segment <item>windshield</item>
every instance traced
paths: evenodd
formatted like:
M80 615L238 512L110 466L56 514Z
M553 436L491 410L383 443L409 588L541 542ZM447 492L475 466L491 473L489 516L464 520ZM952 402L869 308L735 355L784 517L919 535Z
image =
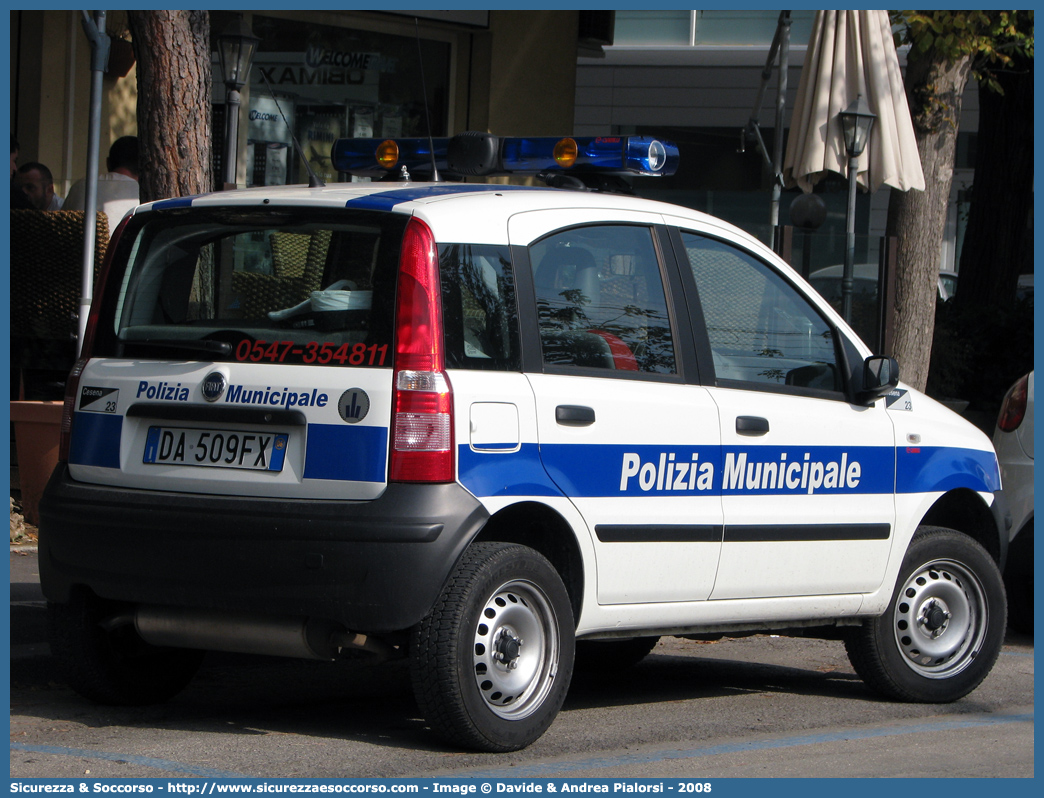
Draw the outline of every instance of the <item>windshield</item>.
M254 208L246 209L182 209L141 214L144 221L123 235L107 288L94 353L102 356L194 359L222 360L356 366L391 366L392 321L399 250L406 219L395 214L318 209Z

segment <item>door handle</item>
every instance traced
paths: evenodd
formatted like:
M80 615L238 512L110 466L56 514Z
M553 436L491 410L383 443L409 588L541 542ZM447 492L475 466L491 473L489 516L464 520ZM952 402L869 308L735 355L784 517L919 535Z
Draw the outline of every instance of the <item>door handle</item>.
M758 436L763 435L769 432L769 423L767 419L761 417L747 416L738 416L736 419L736 431L739 435L750 436Z
M572 426L576 427L592 425L595 421L595 413L594 409L586 406L564 405L556 406L555 415L557 423L564 426Z

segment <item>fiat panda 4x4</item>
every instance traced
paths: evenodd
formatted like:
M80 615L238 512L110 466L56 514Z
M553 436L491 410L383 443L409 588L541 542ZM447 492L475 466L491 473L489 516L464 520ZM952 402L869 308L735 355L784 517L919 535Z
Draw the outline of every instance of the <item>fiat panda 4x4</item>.
M75 690L95 701L132 704L166 700L187 685L207 649L335 660L345 656L408 657L417 700L432 730L453 744L497 752L525 747L548 729L562 704L576 661L603 668L633 664L663 635L702 636L768 630L843 637L857 674L892 700L947 702L967 695L988 675L1000 652L1007 608L1001 577L1007 537L997 458L987 437L931 399L899 383L895 360L873 355L836 313L772 252L738 229L699 212L612 192L478 183L475 174L547 172L552 183L605 187L626 170L650 175L676 168L676 147L646 138L521 140L475 134L433 141L340 141L332 152L338 170L401 178L317 188L266 187L148 203L123 220L110 245L78 362L68 384L60 460L41 505L40 566L55 652ZM429 163L458 182L412 182Z

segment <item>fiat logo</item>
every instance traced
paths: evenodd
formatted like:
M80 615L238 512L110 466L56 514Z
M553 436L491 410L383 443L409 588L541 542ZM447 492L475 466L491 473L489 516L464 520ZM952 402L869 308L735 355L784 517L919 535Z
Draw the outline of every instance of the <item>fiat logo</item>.
M227 379L221 372L213 372L204 379L201 389L204 399L209 402L215 402L222 396L227 386Z

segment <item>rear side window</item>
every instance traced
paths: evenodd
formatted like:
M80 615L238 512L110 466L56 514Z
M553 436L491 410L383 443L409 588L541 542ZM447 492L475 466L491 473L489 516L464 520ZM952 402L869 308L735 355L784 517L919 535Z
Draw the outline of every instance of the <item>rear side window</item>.
M365 367L391 365L394 298L399 253L405 220L392 214L272 208L263 210L191 209L143 214L144 222L121 239L117 264L124 258L124 269L111 275L102 317L112 321L99 331L95 354L132 357L160 357Z
M439 247L440 279L442 296L447 365L451 368L488 370L521 370L517 307L513 274L507 247L490 245L444 244Z
M840 392L843 388L842 371L838 363L833 329L804 297L767 264L730 244L683 231L682 238L700 299L717 380Z
M651 228L631 225L599 225L566 230L542 239L530 247L544 365L596 368L611 372L640 372L650 374L676 374L676 361L664 289Z

